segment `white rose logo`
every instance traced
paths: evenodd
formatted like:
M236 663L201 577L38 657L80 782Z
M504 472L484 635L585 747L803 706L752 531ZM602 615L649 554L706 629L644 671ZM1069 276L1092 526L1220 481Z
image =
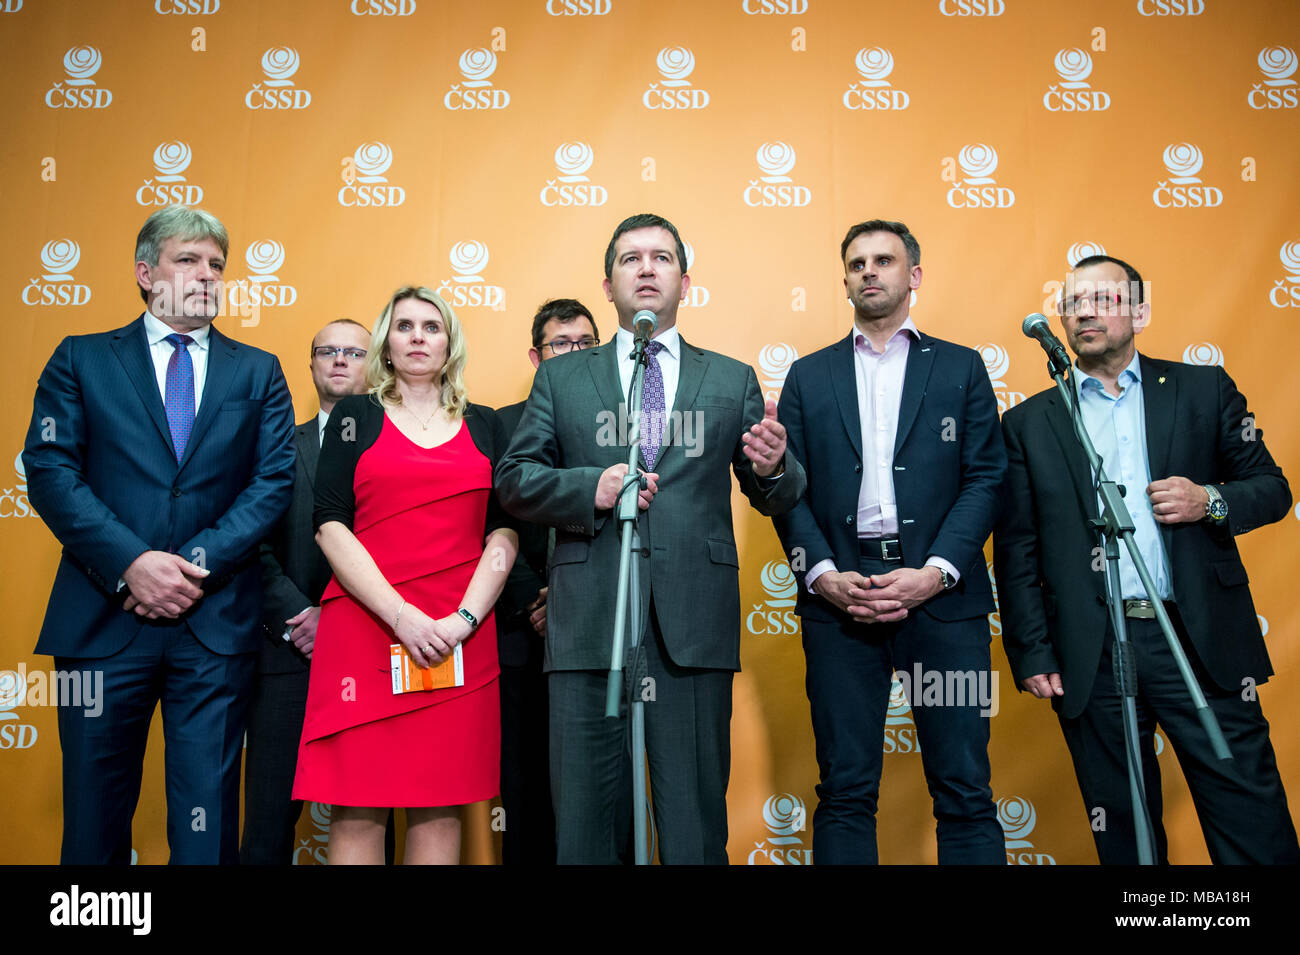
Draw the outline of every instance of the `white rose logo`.
M793 794L781 793L770 796L763 806L763 817L765 823L774 836L791 836L805 828L805 806L803 800Z
M1067 48L1059 51L1055 58L1054 65L1062 81L1061 85L1070 88L1086 87L1085 81L1092 71L1092 62L1088 53L1081 48Z
M94 83L89 78L95 74L100 68L102 60L100 52L95 47L89 46L71 47L64 56L63 65L72 85L82 85Z
M855 67L863 78L864 85L871 86L885 86L889 85L886 79L894 69L894 61L891 52L882 48L863 48L858 51L855 60Z
M1003 829L1007 847L1032 847L1032 843L1027 838L1036 825L1036 813L1032 803L1028 800L1017 797L1005 797L997 801L998 820Z
M1003 347L995 343L987 343L978 346L977 350L984 364L993 387L1006 387L1006 383L1002 379L1008 370L1010 362L1008 354Z
M695 66L694 56L688 48L682 47L665 47L659 51L656 62L659 71L668 85L689 85L686 78L692 73Z
M284 253L283 246L277 241L270 239L264 239L255 242L246 250L245 257L250 272L264 278L276 278L273 274L280 269L284 261Z
M992 175L998 164L998 157L994 148L984 144L969 144L962 147L957 157L967 182L979 184L993 182Z
M1279 257L1288 274L1295 280L1300 280L1300 241L1284 243L1281 248Z
M1208 366L1215 365L1222 366L1224 362L1223 353L1218 346L1210 342L1203 342L1187 346L1183 354L1183 362L1187 364Z
M1106 255L1106 250L1100 243L1090 242L1082 242L1071 245L1067 252L1067 262L1070 268L1074 268L1077 263L1083 259L1097 255Z
M385 144L381 142L370 142L362 145L354 152L354 159L356 167L363 175L358 177L361 182L378 182L387 181L382 177L392 163L393 155L391 149Z
M909 715L911 708L902 684L896 674L892 681L887 708L886 725L911 724L912 720Z
M772 606L794 606L797 585L788 563L778 560L765 564L760 573L760 583L769 596L768 604Z
M1268 79L1268 85L1295 85L1295 81L1290 78L1297 68L1297 55L1293 50L1280 46L1264 48L1259 54L1257 62L1260 70Z
M762 144L757 151L756 160L758 165L766 175L762 178L767 182L786 182L790 181L787 174L793 169L796 159L795 151L787 144L779 141Z
M1200 181L1196 176L1203 164L1202 154L1197 146L1186 142L1167 146L1163 154L1163 161L1171 176L1171 180L1176 183L1194 183Z
M487 85L487 80L494 72L497 65L496 58L493 52L485 48L466 49L461 55L458 65L464 79L474 85Z
M478 240L468 240L455 243L449 254L449 260L457 280L463 281L482 280L480 273L487 264L489 257L488 247Z
M561 144L555 151L554 160L558 171L562 174L562 181L586 181L587 177L583 175L593 163L594 155L590 146L584 142L576 141Z
M287 47L273 47L262 54L261 67L266 76L269 85L292 85L290 79L295 74L299 67L299 56L295 49Z
M783 380L792 364L798 357L797 353L793 347L785 343L775 343L763 346L758 357L759 367L765 377L773 379Z
M177 181L183 178L180 174L189 166L192 158L190 147L185 143L178 141L160 143L153 155L153 162L158 173L160 181Z
M79 262L80 252L78 244L69 238L49 241L43 247L41 253L41 262L46 271L42 278L48 281L66 281L72 278L71 272Z

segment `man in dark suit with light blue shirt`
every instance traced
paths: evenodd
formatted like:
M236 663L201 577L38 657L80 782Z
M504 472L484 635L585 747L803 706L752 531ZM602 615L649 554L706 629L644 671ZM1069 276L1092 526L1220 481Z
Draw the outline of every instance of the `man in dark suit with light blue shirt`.
M137 238L135 277L148 308L141 317L116 331L64 338L40 375L23 456L33 505L64 547L36 651L54 655L57 670L103 675L103 712L98 717L61 705L58 716L63 759L64 827L61 859L64 864L127 864L131 856L131 822L138 799L148 730L155 706L162 705L171 863L216 864L237 860L239 770L245 712L260 634L261 583L257 547L289 505L293 479L292 404L276 357L228 339L211 325L219 306L228 242L225 228L209 213L173 205L151 214Z
M1151 358L1136 351L1134 337L1151 318L1143 281L1134 266L1108 255L1080 259L1066 282L1059 309L1069 346L1076 356L1071 381L1083 421L1109 479L1123 486L1137 546L1157 592L1148 593L1125 546L1121 545L1119 566L1126 630L1134 664L1139 747L1157 863L1168 863L1154 735L1157 724L1166 733L1186 778L1213 863L1300 863L1300 849L1256 689L1273 674L1235 537L1288 515L1292 494L1240 392L1221 366L1201 367ZM1100 512L1093 477L1058 388L1053 387L1008 410L1002 421L1010 466L994 544L1004 645L1018 686L1053 705L1072 757L1099 858L1104 865L1138 862L1121 713L1113 675L1115 637L1109 615L1099 537L1091 522ZM1155 615L1154 600L1162 601L1196 679L1230 746L1232 761L1216 758Z
M996 674L991 673L987 614L995 608L982 551L994 520L998 489L1007 468L994 395L982 361L973 350L924 335L909 316L910 295L921 283L920 246L902 222L871 220L851 227L841 246L845 290L854 307L854 327L848 337L794 362L786 379L778 409L792 451L808 472L808 491L793 510L773 520L797 578L810 703L821 779L813 822L814 861L821 863L877 863L875 818L883 759L883 727L894 670L912 705L927 783L933 797L940 864L1005 864L1004 844L989 784L989 719L997 709Z

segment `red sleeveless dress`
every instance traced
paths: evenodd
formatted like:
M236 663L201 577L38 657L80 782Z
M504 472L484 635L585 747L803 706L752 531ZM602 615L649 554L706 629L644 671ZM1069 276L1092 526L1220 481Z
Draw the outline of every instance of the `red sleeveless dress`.
M491 613L463 644L465 686L397 695L391 689L389 646L396 642L390 620L380 620L344 590L335 577L325 591L312 661L307 705L292 798L348 806L415 807L461 805L490 798L499 792L500 720L495 619ZM429 450L414 444L385 416L380 436L358 459L354 480L355 502L353 533L402 597L435 619L455 613L483 552L485 519L492 478L491 462L476 448L464 423L453 438Z

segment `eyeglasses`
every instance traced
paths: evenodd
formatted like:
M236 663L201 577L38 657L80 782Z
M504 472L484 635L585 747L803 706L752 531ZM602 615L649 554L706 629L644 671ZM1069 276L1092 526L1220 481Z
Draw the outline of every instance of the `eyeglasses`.
M341 348L334 346L318 346L313 349L313 357L333 362L340 353L349 361L359 361L364 360L367 354L367 350L355 347Z
M1088 303L1091 307L1093 314L1100 315L1118 314L1123 306L1128 305L1118 292L1097 292L1090 294L1085 294L1061 300L1058 305L1059 314L1072 317L1077 314L1084 303Z
M550 347L554 354L558 355L566 353L573 349L580 350L592 347L600 343L598 338L585 338L575 341L563 339L558 339L551 342L543 343L542 347Z

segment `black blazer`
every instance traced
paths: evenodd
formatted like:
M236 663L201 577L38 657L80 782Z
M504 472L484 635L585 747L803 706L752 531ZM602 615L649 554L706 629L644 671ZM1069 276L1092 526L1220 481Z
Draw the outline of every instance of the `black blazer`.
M951 562L962 574L957 587L926 602L921 609L940 620L968 619L992 612L994 605L982 549L992 527L1007 460L998 427L996 400L983 362L974 350L923 334L909 345L893 457L893 475L904 566L920 568L932 554ZM857 569L859 554L856 520L863 465L852 335L794 362L787 376L779 404L779 419L787 430L790 449L807 471L807 491L794 509L773 521L799 585L797 613L827 622L844 615L804 587L805 573L824 559L833 558L840 571Z
M521 521L519 528L519 552L496 606L499 660L502 665L522 666L527 662L531 643L541 639L532 628L526 608L546 585L546 571L548 540L548 527ZM507 439L512 436L522 416L526 401L499 408L496 413Z
M294 437L296 456L293 493L289 509L260 548L261 571L263 587L263 624L266 638L259 651L259 673L303 672L308 668L308 662L291 643L282 639L286 620L307 608L318 605L331 576L330 568L315 540L313 521L315 471L320 452L317 417L313 416L296 427Z
M1241 689L1243 678L1262 684L1273 673L1234 536L1283 518L1292 504L1289 485L1263 443L1261 431L1249 428L1246 401L1220 366L1193 366L1140 356L1150 475L1153 480L1180 475L1198 484L1218 483L1230 510L1225 528L1205 522L1159 526L1169 563L1174 597L1196 653L1215 683L1224 690ZM1075 439L1068 412L1055 388L1039 393L1005 413L1002 423L1010 461L1003 508L995 535L995 567L1005 648L1017 683L1034 674L1060 672L1065 695L1052 701L1067 719L1077 717L1085 707L1094 682L1106 632L1105 573L1092 570L1098 539L1087 520L1097 516L1096 498L1085 455ZM1128 488L1130 498L1146 489Z
M315 483L314 530L329 521L339 521L352 530L355 510L354 480L356 465L362 453L374 444L381 433L386 412L377 397L366 394L345 396L335 406L328 420L316 470ZM508 442L496 413L489 407L470 403L464 414L464 422L476 447L488 458L494 468L504 453ZM518 523L501 509L494 489L489 498L485 524L485 536L498 528L518 529Z

